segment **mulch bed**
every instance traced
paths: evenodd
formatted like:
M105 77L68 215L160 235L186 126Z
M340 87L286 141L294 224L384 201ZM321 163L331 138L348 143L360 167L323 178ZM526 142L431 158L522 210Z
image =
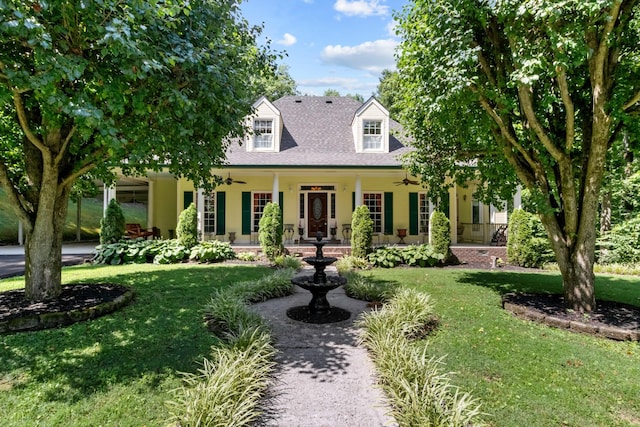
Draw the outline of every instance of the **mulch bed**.
M563 295L541 294L511 293L503 296L503 307L518 316L547 324L554 327L570 329L577 332L588 333L618 340L640 340L640 307L622 303L602 300L596 300L596 309L591 313L587 315L565 309Z
M43 302L31 302L26 300L24 289L13 290L0 292L0 321L7 321L15 318L36 316L49 313L68 312L87 309L93 307L112 301L129 291L126 287L115 284L73 284L63 286L61 295L55 299Z

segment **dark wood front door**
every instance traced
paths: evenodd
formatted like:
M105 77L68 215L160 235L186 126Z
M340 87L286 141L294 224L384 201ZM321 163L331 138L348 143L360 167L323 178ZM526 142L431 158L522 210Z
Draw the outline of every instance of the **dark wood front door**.
M309 193L308 196L308 238L312 239L315 238L318 231L322 232L323 237L327 237L328 233L327 226L327 193Z

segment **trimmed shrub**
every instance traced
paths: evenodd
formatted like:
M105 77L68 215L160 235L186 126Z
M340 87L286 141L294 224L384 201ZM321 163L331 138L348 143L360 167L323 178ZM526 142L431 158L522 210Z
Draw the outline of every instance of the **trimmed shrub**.
M209 262L219 262L235 258L235 253L229 243L217 241L212 241L202 242L191 249L189 259L196 260L202 263Z
M100 245L108 244L117 242L123 238L125 231L125 220L123 212L119 204L115 199L111 199L108 205L105 215L100 222L101 227L100 234Z
M532 267L539 268L545 263L554 260L554 255L544 229L540 220L536 215L520 209L516 209L509 218L507 248L507 258L509 263L524 267Z
M351 238L352 256L362 258L366 257L370 250L372 242L373 230L373 224L368 207L364 205L359 205L354 211L352 215L352 234Z
M443 263L450 257L450 246L451 242L450 227L450 221L443 212L435 210L430 218L431 236L431 245L435 253L443 255Z
M598 262L602 264L635 264L640 263L640 214L628 220L616 225L607 233L602 236L598 241L599 247Z
M282 241L283 231L280 207L277 203L269 202L265 207L261 218L259 222L259 238L260 244L265 255L272 263L280 255L284 254L284 249Z
M188 208L182 211L179 217L179 220L177 225L176 234L178 242L183 246L189 249L196 245L198 243L197 222L197 211L195 206L192 202Z

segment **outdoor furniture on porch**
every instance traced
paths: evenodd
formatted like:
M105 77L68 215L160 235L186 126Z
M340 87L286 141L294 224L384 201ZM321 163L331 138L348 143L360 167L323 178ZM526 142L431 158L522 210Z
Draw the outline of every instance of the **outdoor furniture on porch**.
M125 236L132 239L140 238L141 237L146 239L147 237L151 236L154 238L160 238L160 234L159 229L155 227L149 228L142 228L140 224L130 223L125 225Z

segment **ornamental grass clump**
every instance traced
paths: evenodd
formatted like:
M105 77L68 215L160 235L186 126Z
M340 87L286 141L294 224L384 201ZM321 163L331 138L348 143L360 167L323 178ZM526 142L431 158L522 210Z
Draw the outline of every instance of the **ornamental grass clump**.
M183 373L184 384L180 389L174 390L174 400L168 403L172 416L171 422L183 427L192 426L247 426L256 421L261 415L258 404L268 386L274 365L273 359L275 352L268 329L261 317L248 309L248 303L291 293L292 289L291 278L295 271L288 269L283 269L254 281L241 282L235 286L216 291L205 309L205 317L208 327L221 339L220 344L214 347L210 358L203 361L202 367L197 374Z
M223 345L214 347L210 359L205 359L197 374L183 374L184 383L183 387L175 391L176 399L168 404L174 413L172 421L183 427L198 426L223 426L230 427L251 425L262 414L256 408L268 386L270 376L274 366L273 357L275 352L270 335L263 326L255 326L243 330L234 335Z
M347 296L352 298L370 302L376 302L383 303L392 298L397 289L397 284L394 282L376 280L369 276L362 275L354 271L343 274L347 281L344 290Z
M424 337L425 330L430 330L434 323L433 306L429 296L412 290L405 289L398 292L382 309L364 314L359 323L363 330L361 338L364 344L371 352L383 387L392 402L392 414L400 425L415 426L460 426L481 425L479 418L481 414L479 402L467 393L461 393L458 388L450 383L450 374L443 371L443 358L429 357L427 345L418 345L417 339Z

